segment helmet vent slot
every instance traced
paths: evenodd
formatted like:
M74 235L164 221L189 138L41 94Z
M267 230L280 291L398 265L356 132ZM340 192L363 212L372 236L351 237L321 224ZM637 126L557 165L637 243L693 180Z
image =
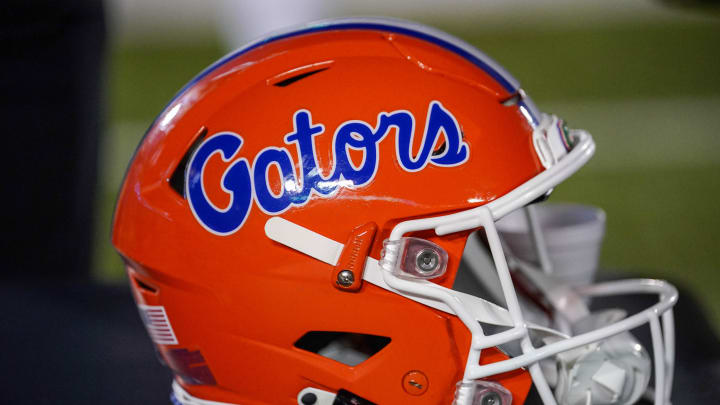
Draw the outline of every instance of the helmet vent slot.
M514 106L518 104L521 100L523 95L519 92L518 92L505 99L500 101L504 106Z
M133 277L133 279L138 288L139 288L147 292L152 294L156 294L158 291L158 289L146 283L135 277Z
M274 86L281 87L286 87L298 81L320 72L328 69L328 67L318 69L309 71L302 72L290 77L284 79L280 81L273 84Z
M345 332L321 331L309 331L294 343L294 346L300 349L305 350L342 363L349 366L357 366L377 353L390 343L391 339L388 337L365 334Z
M191 145L187 150L171 175L167 180L167 181L171 188L185 199L185 179L186 167L190 158L195 150L196 150L205 138L207 134L208 130L204 125L196 134Z

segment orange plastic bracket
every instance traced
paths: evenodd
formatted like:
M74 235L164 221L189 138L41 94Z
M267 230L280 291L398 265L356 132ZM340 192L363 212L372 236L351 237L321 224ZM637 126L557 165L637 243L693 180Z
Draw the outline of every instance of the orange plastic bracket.
M344 291L356 291L361 288L365 262L374 240L375 235L377 231L377 224L370 222L357 227L352 230L331 275L331 283L337 288Z

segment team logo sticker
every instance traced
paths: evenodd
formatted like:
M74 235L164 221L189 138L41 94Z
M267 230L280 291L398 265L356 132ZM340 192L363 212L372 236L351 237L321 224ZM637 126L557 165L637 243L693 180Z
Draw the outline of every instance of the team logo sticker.
M419 152L413 157L412 149L416 121L414 115L406 110L379 113L375 125L359 120L344 121L334 132L332 146L333 165L328 176L323 176L319 169L314 138L325 132L325 125L313 123L311 112L305 109L295 111L293 118L294 131L284 136L284 146L267 146L250 160L241 153L244 140L240 135L227 131L216 133L209 137L199 146L190 159L186 173L186 196L193 214L200 224L210 232L219 235L230 235L242 227L249 215L253 203L266 214L278 215L293 207L303 206L314 196L324 197L331 196L341 188L357 189L368 185L378 174L380 142L394 142L387 135L395 128L395 159L406 172L418 172L430 165L441 167L451 167L464 164L469 159L469 146L463 141L458 121L439 101L433 101L429 104ZM210 200L203 181L207 162L217 154L224 162L230 163L221 176L219 187L231 197L226 207L217 206ZM272 166L276 168L282 179L280 192L271 190L269 178ZM440 136L444 136L445 146L441 154L433 154L433 149ZM362 162L356 164L350 157L350 150L362 151Z

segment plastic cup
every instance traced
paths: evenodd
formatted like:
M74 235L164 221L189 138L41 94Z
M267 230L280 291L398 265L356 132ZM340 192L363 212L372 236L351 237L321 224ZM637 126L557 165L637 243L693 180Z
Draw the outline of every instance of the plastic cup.
M548 252L548 258L552 265L552 275L572 285L586 285L594 281L605 230L606 217L604 211L596 207L577 204L555 204L545 203L535 205L538 219ZM519 259L539 265L539 261L531 237L525 213L521 209L507 215L497 223L498 231L512 253Z

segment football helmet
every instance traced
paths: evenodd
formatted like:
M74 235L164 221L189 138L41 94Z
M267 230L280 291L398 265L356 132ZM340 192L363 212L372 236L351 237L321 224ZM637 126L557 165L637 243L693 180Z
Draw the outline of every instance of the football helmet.
M342 19L322 22L268 36L220 59L184 86L152 124L131 161L119 195L113 225L112 242L124 260L138 309L162 360L175 374L171 397L174 404L524 404L532 382L546 404L627 404L649 394L658 405L669 402L673 360L672 308L678 293L669 283L653 280L630 280L583 286L566 285L507 252L494 222L541 199L591 158L595 146L588 132L568 129L558 117L541 113L512 76L485 54L452 36L415 23L381 19ZM496 274L498 300L453 289L466 249L488 251L489 265L468 264L474 272ZM589 312L587 302L591 296L633 293L656 294L657 304L627 317L622 311ZM514 289L521 278L548 304L544 315ZM627 331L649 323L653 338L652 356ZM654 384L649 384L651 362L654 366Z

